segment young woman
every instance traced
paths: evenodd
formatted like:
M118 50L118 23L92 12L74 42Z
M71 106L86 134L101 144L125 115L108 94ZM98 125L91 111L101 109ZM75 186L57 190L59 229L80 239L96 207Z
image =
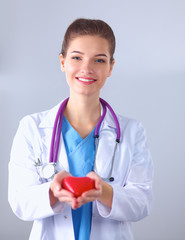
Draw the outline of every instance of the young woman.
M15 214L21 219L35 222L30 236L30 240L52 240L73 239L84 240L91 239L116 240L120 239L129 240L133 239L131 228L131 222L137 221L147 216L151 210L152 194L152 173L153 175L151 156L146 141L146 133L140 122L119 115L115 116L109 104L100 98L100 91L107 79L111 74L114 64L115 37L110 26L101 20L77 19L68 27L65 35L60 56L61 68L65 73L70 92L69 98L52 109L48 111L28 116L21 121L13 143L9 168L9 202ZM95 188L85 192L78 198L71 192L62 187L62 182L64 178L71 175L78 177L87 176L95 181Z

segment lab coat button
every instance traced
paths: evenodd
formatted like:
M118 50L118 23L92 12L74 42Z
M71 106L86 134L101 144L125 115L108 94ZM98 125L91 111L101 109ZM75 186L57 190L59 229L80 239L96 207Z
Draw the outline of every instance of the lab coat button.
M64 216L65 219L67 219L67 216Z

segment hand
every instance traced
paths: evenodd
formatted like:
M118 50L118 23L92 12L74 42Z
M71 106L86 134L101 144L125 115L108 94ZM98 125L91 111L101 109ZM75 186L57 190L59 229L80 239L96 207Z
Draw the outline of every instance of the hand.
M96 189L88 191L83 193L82 196L77 199L78 205L76 206L80 207L83 203L84 204L88 202L97 200L101 202L107 206L111 208L112 208L113 194L113 189L111 185L105 182L94 172L91 172L87 174L87 176L95 180L95 187Z
M70 176L71 176L71 174L65 171L62 171L55 175L55 176L50 186L50 203L52 207L57 201L68 203L74 209L78 208L77 207L77 200L74 195L74 194L62 188L62 182L65 177Z
M101 196L102 192L102 181L100 177L94 172L93 171L89 173L86 176L94 180L95 182L95 189L90 190L85 192L80 196L77 199L77 206L78 208L85 204L89 202L92 202L96 200Z
M70 176L72 175L66 171L62 171L55 175L55 176L50 186L50 203L52 207L57 201L64 202L65 202L71 205L72 209L76 209L89 202L94 202L92 201L98 200L106 205L111 208L112 207L113 191L112 186L105 182L94 172L93 171L87 174L87 177L92 178L95 182L95 189L90 190L83 193L80 197L76 198L73 193L62 188L62 181L65 177Z

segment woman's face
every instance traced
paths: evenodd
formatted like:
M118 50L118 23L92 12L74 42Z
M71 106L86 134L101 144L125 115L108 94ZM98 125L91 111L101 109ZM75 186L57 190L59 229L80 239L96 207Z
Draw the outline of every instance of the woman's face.
M113 61L111 64L110 59L109 44L107 40L98 36L91 36L89 35L85 36L81 36L77 37L70 42L65 58L60 54L61 65L61 69L66 73L66 77L71 93L90 95L94 94L99 96L100 89L102 88L106 80L111 74L114 63Z

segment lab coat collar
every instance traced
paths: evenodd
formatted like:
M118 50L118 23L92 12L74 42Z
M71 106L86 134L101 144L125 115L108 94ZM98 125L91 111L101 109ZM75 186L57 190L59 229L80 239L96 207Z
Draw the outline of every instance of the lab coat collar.
M40 128L53 127L54 125L55 119L59 108L62 102L61 102L54 107L48 111L48 112L41 122L39 126Z
M113 117L110 111L107 109L107 110L104 120L102 124L102 128L104 125L104 127L108 127L116 129L116 125Z
M42 121L39 126L41 128L49 127L53 127L54 125L55 118L57 113L60 106L63 101L62 101L50 110L49 111L46 115ZM110 127L116 129L116 125L113 117L109 110L107 108L107 112L101 127L102 129L105 125L105 127ZM102 106L101 107L102 109Z

